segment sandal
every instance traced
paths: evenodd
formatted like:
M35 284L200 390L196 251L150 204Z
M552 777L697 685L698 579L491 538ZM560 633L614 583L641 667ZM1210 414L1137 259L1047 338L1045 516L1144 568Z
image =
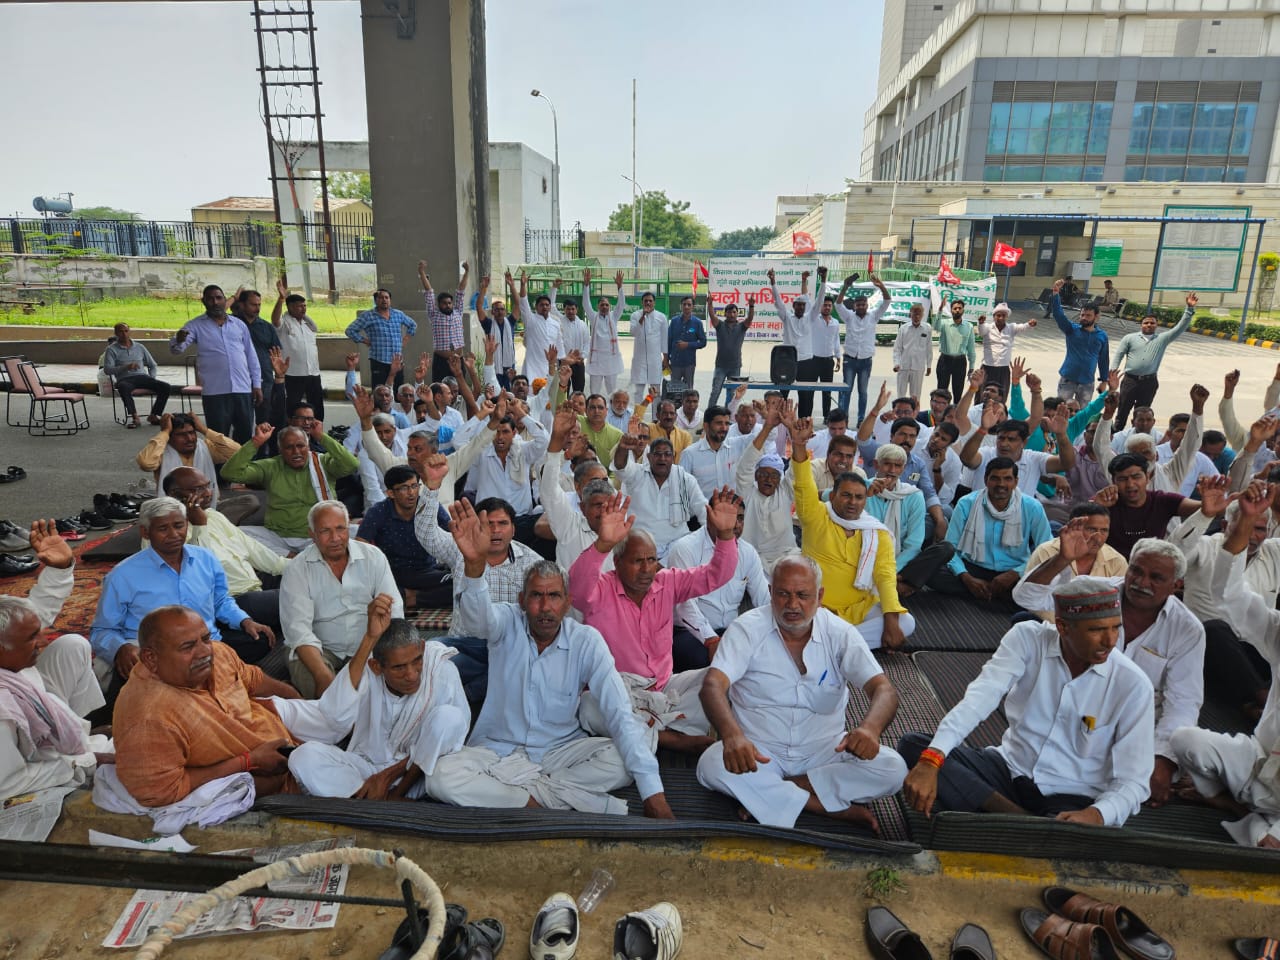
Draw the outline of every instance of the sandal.
M1043 901L1052 912L1078 922L1095 924L1104 928L1117 947L1136 960L1174 960L1175 949L1165 940L1156 934L1130 910L1117 904L1103 902L1064 887L1055 886L1044 889Z
M1232 948L1240 960L1275 960L1280 957L1280 940L1264 937L1257 938L1239 938L1232 941Z
M1094 924L1075 922L1056 914L1048 914L1032 909L1024 909L1019 914L1020 923L1025 933L1045 955L1056 960L1121 960L1106 930Z
M379 956L379 960L410 960L420 948L421 943L415 943L410 918L406 917L400 924L395 932L390 947ZM446 917L441 948L437 953L442 957L443 943L448 941L466 923L467 909L457 904L446 903ZM429 911L424 908L418 908L418 917L421 929L425 933L428 927Z

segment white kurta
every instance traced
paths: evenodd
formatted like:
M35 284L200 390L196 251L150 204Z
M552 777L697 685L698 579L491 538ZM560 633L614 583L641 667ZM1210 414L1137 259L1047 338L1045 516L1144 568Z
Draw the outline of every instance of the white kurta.
M272 699L285 725L296 738L306 741L289 756L289 768L307 793L315 796L350 797L373 775L407 758L425 774L433 773L439 758L463 748L471 716L459 675L449 660L456 651L429 640L424 644L422 677L418 692L407 696L396 695L366 664L359 689L352 686L348 664L339 671L333 683L317 701ZM408 792L411 797L423 795L421 780ZM335 745L350 733L350 741L345 751Z
M631 330L633 342L633 355L631 367L631 383L638 387L661 384L663 377L663 355L666 351L668 318L665 314L656 310L646 315L641 309L631 313ZM638 404L642 398L638 396L633 398Z
M745 518L742 538L755 548L766 571L771 571L778 558L798 550L793 523L794 497L793 476L790 471L784 471L777 489L768 497L763 496L756 486L754 474L763 453L752 443L747 445L736 467L735 490L745 503Z
M630 510L636 517L636 528L643 530L653 538L657 546L659 559L664 558L669 544L689 532L688 521L693 518L704 522L707 500L693 476L677 465L672 465L667 480L660 485L653 476L649 465L637 463L629 453L627 465L617 473L623 493L631 498Z
M590 302L588 296L584 294L583 316L590 317L590 344L587 356L587 373L592 376L616 376L622 372L623 365L618 338L618 324L625 309L626 299L619 288L612 310L604 314L598 313Z
M526 295L520 298L519 305L521 319L524 329L523 337L525 353L520 372L531 380L546 375L549 368L545 352L553 345L557 347L559 359L563 359L566 355L560 323L557 315L553 313L545 317L533 310Z

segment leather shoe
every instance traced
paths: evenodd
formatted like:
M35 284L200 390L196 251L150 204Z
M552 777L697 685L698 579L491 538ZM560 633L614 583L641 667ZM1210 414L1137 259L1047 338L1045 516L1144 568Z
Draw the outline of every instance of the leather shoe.
M880 960L932 960L932 956L917 934L911 931L886 907L876 906L869 909L866 916L867 938L872 956Z
M965 923L956 933L950 949L950 960L995 960L994 947L986 931L981 927L971 923Z
M28 573L35 570L41 565L33 559L24 560L7 554L0 554L0 577L8 577Z

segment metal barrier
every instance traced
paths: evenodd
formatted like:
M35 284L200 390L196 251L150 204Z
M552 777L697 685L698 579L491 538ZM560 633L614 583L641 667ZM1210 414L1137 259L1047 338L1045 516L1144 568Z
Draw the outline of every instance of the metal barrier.
M578 223L572 228L559 230L531 228L526 218L524 230L524 263L529 264L543 264L585 258L585 233Z

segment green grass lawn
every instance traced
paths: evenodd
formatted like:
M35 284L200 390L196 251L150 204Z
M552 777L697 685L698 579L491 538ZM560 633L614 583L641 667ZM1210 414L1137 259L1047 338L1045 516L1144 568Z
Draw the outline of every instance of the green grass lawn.
M100 328L109 329L122 320L138 330L170 330L179 328L188 320L203 312L199 300L145 298L140 297L85 303L83 317L80 307L73 303L58 303L37 307L34 314L25 314L16 307L0 307L0 323L13 325ZM322 333L341 333L354 318L357 311L370 306L368 299L361 298L357 300L342 301L337 305L320 302L309 303L308 312ZM275 300L264 301L263 313L268 320Z

